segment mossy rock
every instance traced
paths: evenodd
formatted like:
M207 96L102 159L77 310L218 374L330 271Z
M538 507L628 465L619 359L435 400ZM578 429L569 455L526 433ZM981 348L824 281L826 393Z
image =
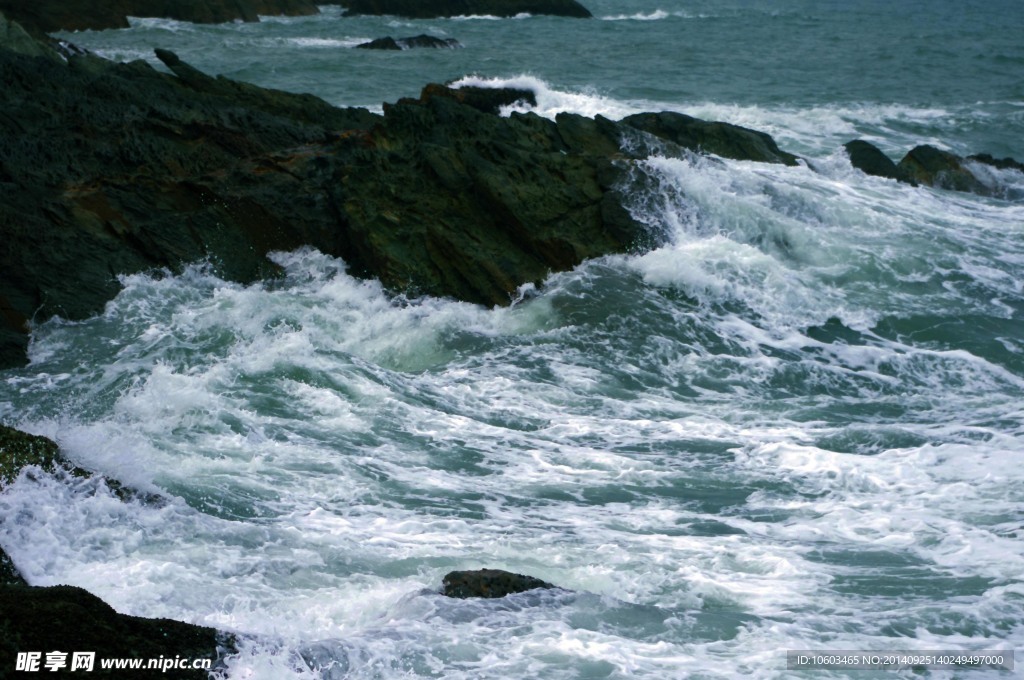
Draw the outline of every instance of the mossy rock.
M58 445L45 437L28 434L0 424L0 486L14 482L23 467L32 465L48 470L60 465L65 465L65 460L61 457Z

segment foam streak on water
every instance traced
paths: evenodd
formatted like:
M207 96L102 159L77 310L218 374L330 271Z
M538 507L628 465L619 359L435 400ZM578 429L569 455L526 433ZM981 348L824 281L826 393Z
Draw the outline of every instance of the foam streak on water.
M229 678L786 678L785 649L1024 649L1024 409L1024 215L1021 173L994 170L988 181L1007 190L998 199L953 193L865 176L851 167L840 144L864 135L895 157L917 142L936 141L956 151L1020 155L1021 95L988 70L985 98L955 76L969 55L946 55L952 84L937 96L922 83L934 43L919 37L887 42L902 10L887 4L883 35L859 46L903 65L901 96L887 95L889 71L865 69L849 97L822 90L810 101L791 88L789 55L762 63L765 83L734 62L736 27L791 36L793 51L816 36L842 53L846 34L814 3L619 3L601 0L590 24L545 17L487 21L345 19L336 8L323 16L204 28L147 20L122 33L77 36L109 50L142 50L157 33L186 51L216 44L216 67L319 92L339 103L374 103L412 93L429 80L533 89L541 116L567 111L615 118L660 107L768 130L810 162L794 168L695 156L651 156L637 166L628 208L667 240L651 253L603 258L551 277L537 294L507 309L490 310L449 300L396 298L345 273L345 263L309 250L274 255L286 277L250 287L225 282L204 264L175 275L132 275L102 316L77 324L51 320L35 329L30 367L0 375L0 419L58 440L75 463L168 498L166 504L122 503L98 482L27 474L0 495L0 542L33 584L81 584L128 614L177 618L235 631L243 640ZM446 600L436 593L444 572L488 566L531 574L568 589L483 602ZM465 50L386 55L346 49L352 41L406 29L458 38ZM1012 62L1018 52L995 33L974 64ZM636 60L640 34L673 58ZM714 55L684 50L690 30L700 30ZM839 69L823 51L802 82ZM913 23L940 36L951 24L928 15ZM852 29L865 19L857 8L836 12ZM957 15L953 4L936 3L936 16ZM1004 676L935 672L936 678ZM515 37L517 50L491 50Z

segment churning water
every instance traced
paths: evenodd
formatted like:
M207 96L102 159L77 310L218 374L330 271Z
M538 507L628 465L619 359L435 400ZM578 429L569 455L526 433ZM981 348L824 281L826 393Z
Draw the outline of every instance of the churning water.
M119 502L99 481L23 477L0 495L0 542L34 585L69 583L90 589L124 613L175 618L237 632L242 653L229 662L229 678L783 678L787 649L1024 649L1024 176L992 170L996 199L909 186L855 172L841 143L865 137L896 158L920 142L960 152L1024 156L1024 12L1018 3L592 0L593 21L532 17L416 21L343 17L336 7L312 17L210 27L142 19L129 30L74 34L71 39L114 59L150 58L152 47L170 48L202 70L375 109L436 80L531 87L543 116L565 111L619 117L642 110L674 110L762 129L814 167L651 156L641 165L655 190L631 197L633 214L672 236L666 245L644 255L607 257L551 277L540 291L507 309L487 309L449 300L400 298L347 274L344 262L308 250L274 255L286 277L250 287L224 282L200 262L181 273L130 276L102 316L77 324L53 320L35 328L29 368L0 373L0 419L57 440L75 463L169 499L165 503ZM486 566L531 574L566 588L490 601L452 601L436 593L444 572ZM463 49L385 53L349 49L365 39L425 33L459 39ZM910 677L915 674L830 671L814 677ZM995 671L935 671L931 677L1007 677Z

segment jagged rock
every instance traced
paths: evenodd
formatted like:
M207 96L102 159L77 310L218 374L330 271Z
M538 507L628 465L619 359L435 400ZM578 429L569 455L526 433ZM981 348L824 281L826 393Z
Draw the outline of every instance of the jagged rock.
M57 53L47 45L32 38L19 23L7 19L3 12L0 12L0 48L29 56L37 56L51 58L57 57Z
M440 38L424 34L416 36L396 39L389 36L356 45L356 48L382 50L403 50L419 48L455 49L463 46L454 38Z
M7 358L19 356L28 318L44 320L55 314L78 319L96 313L118 290L116 275L210 259L221 276L246 283L275 271L265 253L307 245L344 258L356 275L378 278L393 291L446 296L486 304L508 304L521 284L541 282L550 272L572 268L585 259L650 246L649 234L622 206L616 187L626 171L626 156L617 149L618 126L565 115L556 123L531 114L502 118L484 113L523 94L428 87L421 98L387 106L384 118L360 110L337 109L310 95L292 95L205 75L163 49L157 54L176 75L161 74L143 62L115 64L93 56L71 57L66 64L0 51L0 76L10 94L0 104L0 216L5 248L0 249L0 283ZM589 126L600 134L580 135Z
M411 18L431 18L457 16L482 15L509 17L524 13L535 15L551 15L580 18L589 18L593 15L575 0L339 0L335 3L345 7L349 15L393 15Z
M31 587L23 585L0 585L0 668L3 675L14 670L17 652L42 652L39 673L49 673L45 667L46 653L56 650L67 653L65 672L69 671L72 652L96 652L93 671L79 670L88 677L193 678L205 680L211 676L207 671L189 668L142 670L103 670L99 659L120 658L147 659L208 659L215 670L226 655L234 652L234 639L211 628L165 619L149 619L119 614L99 598L83 589L71 586Z
M929 145L923 145L913 148L900 162L897 167L913 180L919 183L945 189L970 192L985 195L991 194L991 190L974 176L965 166L962 158L949 152L941 150Z
M217 175L245 159L276 151L326 143L347 131L369 128L377 118L363 109L338 109L314 97L273 91L204 75L163 53L178 77L162 74L142 62L117 64L92 56L71 57L68 62L30 58L0 49L0 77L6 95L0 101L0 361L0 368L23 363L28 319L46 320L54 314L77 320L95 314L120 289L115 276L220 256L225 277L250 282L273 270L263 255L269 250L314 245L336 253L338 234L329 206L321 205L313 218L295 221L272 205L322 201L322 194L300 195L311 187L294 187L300 196L244 197L225 196ZM240 180L247 186L258 183L262 168Z
M537 589L551 589L557 587L534 577L494 569L483 569L467 571L452 571L443 578L442 594L449 597L464 599L469 598L500 598L512 594Z
M853 140L844 145L853 166L867 174L889 178L904 182L917 184L907 173L899 168L893 161L874 145L863 140Z
M434 84L429 84L423 89L420 100L437 96L450 98L485 113L499 114L502 107L520 103L524 103L533 106L537 105L535 93L531 90L516 88L489 88L470 86L455 88Z
M438 96L436 85L419 100L403 100L385 108L385 117L363 144L336 156L334 163L344 158L343 183L333 190L348 219L344 257L357 273L379 277L387 287L493 305L508 304L521 284L541 282L550 272L570 269L587 258L644 247L647 230L618 208L622 199L614 189L624 170L604 149L569 143L561 134L562 125L530 114L501 118L481 112L449 96Z
M1021 163L1012 158L995 159L991 154L975 154L967 157L967 160L976 162L991 166L1000 169L1009 169L1024 172L1024 163Z
M221 23L237 20L258 21L259 15L311 15L319 12L314 0L107 0L100 2L88 0L0 0L0 11L6 12L8 17L20 23L30 32L38 36L55 31L97 30L129 27L127 17L158 17L198 23Z
M798 158L794 155L780 150L772 137L766 133L723 122L709 122L676 112L634 114L625 118L621 122L693 151L713 154L731 159L778 163L792 166L798 164Z

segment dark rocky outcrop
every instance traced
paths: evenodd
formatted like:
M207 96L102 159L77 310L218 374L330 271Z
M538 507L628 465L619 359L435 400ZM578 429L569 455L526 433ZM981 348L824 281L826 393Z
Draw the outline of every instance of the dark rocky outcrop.
M51 470L58 466L70 467L61 455L57 444L51 440L44 437L28 434L0 424L0 488L12 482L25 466L37 466L45 470Z
M500 598L511 594L524 592L535 589L552 589L557 587L534 577L495 569L482 569L466 571L453 571L444 576L442 584L442 594L449 597L464 599L469 598Z
M1004 170L1014 170L1024 173L1024 163L1021 163L1012 158L995 159L991 154L983 154L968 155L967 160L998 168Z
M0 0L0 10L36 36L57 31L98 30L129 27L127 17L149 17L166 18L197 23L220 23L238 20L253 22L258 20L259 15L307 15L319 13L314 0L105 0L101 2L86 0Z
M439 96L447 97L485 113L499 114L502 107L517 104L537 105L535 93L531 90L516 88L490 88L467 86L455 89L435 84L425 86L420 98Z
M118 658L147 659L209 659L213 669L226 654L233 652L233 640L211 628L165 619L149 619L119 614L102 600L83 589L71 586L31 587L23 585L0 585L0 675L14 674L17 652L43 652L39 672L28 675L49 674L45 667L46 653L57 650L67 653L65 672L69 671L72 651L93 651L97 655L92 672L78 671L89 677L184 678L208 679L211 675L203 670L177 668L173 670L105 670L100 667L100 659Z
M916 186L920 184L944 189L969 192L987 196L996 196L1013 200L1020 199L1019 192L1010 187L998 186L998 181L990 177L985 179L987 173L972 164L979 164L1002 170L1014 170L1024 173L1024 165L1011 158L997 159L988 154L976 154L965 158L929 145L921 145L912 150L896 165L876 147L863 140L854 140L844 145L850 157L851 164L867 174L895 179Z
M157 53L176 75L161 74L142 62L114 64L92 56L73 57L66 63L0 51L0 76L9 93L0 109L0 278L7 365L24 349L25 321L59 315L75 319L94 314L119 290L115 275L210 259L223 277L249 282L274 271L264 254L309 245L345 258L356 274L380 278L391 290L447 296L487 304L507 304L520 284L541 281L551 271L571 268L586 258L638 248L646 232L621 208L614 187L624 171L611 128L589 138L568 133L582 124L569 115L556 123L531 114L505 119L478 111L495 105L479 92L433 87L420 99L392 104L383 118L358 110L337 109L312 96L276 92L202 74L165 51Z
M478 15L509 17L524 13L535 15L550 15L581 18L588 18L593 15L583 6L574 0L339 0L331 4L340 4L352 15L393 15L411 18L429 18Z
M898 167L893 161L874 145L863 140L854 140L844 145L853 166L866 174L894 179L901 182L916 183L906 172Z
M276 272L266 253L309 246L345 259L354 275L378 278L391 292L440 296L489 305L511 303L519 287L580 264L584 259L650 248L662 238L632 218L623 196L637 188L633 160L645 157L655 134L660 149L682 154L676 144L733 157L789 163L796 162L763 133L675 114L635 115L623 123L562 113L553 121L530 113L495 116L501 107L519 101L535 103L532 91L427 85L420 97L386 105L383 117L358 109L338 109L315 97L269 90L203 74L163 49L156 54L174 73L160 73L141 61L117 65L90 54L48 59L0 49L0 82L6 84L0 118L0 368L23 362L28 324L56 315L77 320L97 313L118 290L117 275L168 268L206 258L224 278L247 283Z
M356 48L363 49L386 50L396 51L419 48L454 49L463 47L455 38L440 38L433 36L422 34L417 36L396 39L389 36L356 45Z
M336 253L338 233L326 205L305 221L294 221L279 208L267 215L266 206L317 202L318 196L298 197L269 196L263 201L223 192L224 171L241 161L275 151L324 144L344 131L369 128L377 118L362 109L338 109L314 97L282 93L206 76L168 57L178 77L161 74L144 63L116 64L88 56L63 61L28 57L0 49L0 79L6 91L0 109L0 323L0 367L23 362L27 321L58 315L77 320L97 313L119 288L115 275L169 266L204 258L219 258L225 276L242 281L253 280L269 272L266 251L314 244ZM262 171L258 166L243 181L247 186L257 182Z
M964 166L964 160L956 155L929 145L920 145L911 150L899 163L898 167L906 176L919 183L940 188L984 194L988 194L992 191Z
M16 53L29 56L56 57L56 52L45 42L37 40L28 34L20 24L15 21L9 20L0 10L0 47Z
M419 100L405 100L385 107L385 120L366 136L363 143L345 151L341 182L331 188L346 217L344 257L357 273L380 278L389 288L456 298L488 305L508 304L518 287L525 283L540 283L551 272L568 270L588 258L650 246L647 230L626 213L616 187L629 168L615 141L609 141L590 118L591 136L565 134L582 117L560 116L556 123L532 114L516 114L506 119L481 112L458 101L460 95L438 96L439 86L429 88ZM381 187L402 187L401 191L381 191Z
M780 150L772 137L766 133L723 122L706 121L676 112L634 114L623 119L622 123L644 131L695 152L714 154L725 158L785 164L792 166L799 164L796 155Z

